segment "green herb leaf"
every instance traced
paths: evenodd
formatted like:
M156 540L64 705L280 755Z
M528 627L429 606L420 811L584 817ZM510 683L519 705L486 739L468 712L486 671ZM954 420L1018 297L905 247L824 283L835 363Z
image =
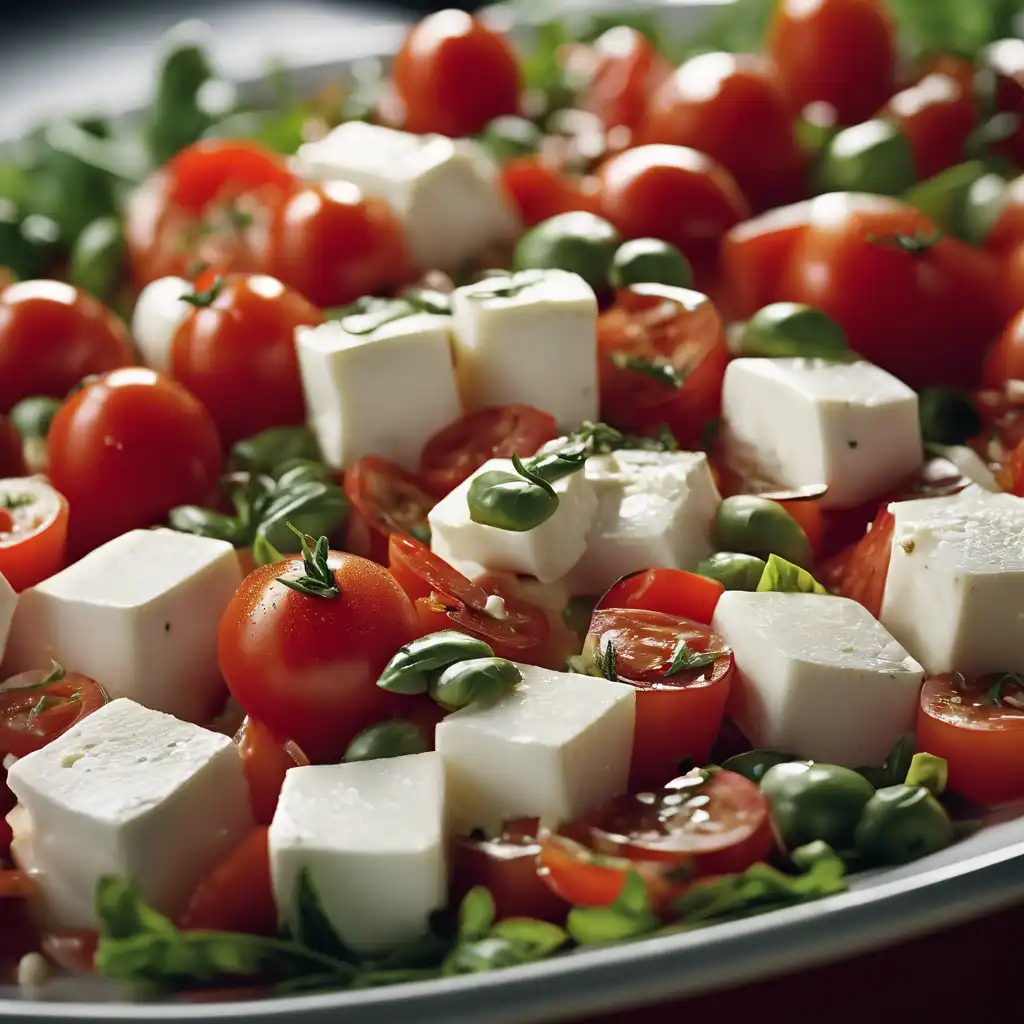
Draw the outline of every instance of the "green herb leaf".
M349 744L342 758L342 762L351 762L382 759L423 753L429 749L420 727L413 722L402 719L392 719L371 726L359 733Z
M645 934L655 931L661 924L659 917L653 912L647 887L636 870L626 874L621 892L615 901L607 907L575 908L568 915L566 928L573 940L581 945L594 945L615 942Z
M340 596L341 591L334 573L329 564L329 546L326 536L322 536L317 541L297 530L289 523L289 528L300 537L302 551L304 574L294 580L279 578L277 582L300 594L323 599L332 599Z
M617 662L617 653L614 643L609 640L602 649L599 645L594 654L594 661L602 676L611 681L618 681Z
M665 672L665 676L672 676L680 672L706 668L714 663L717 658L729 652L720 650L698 651L688 647L687 638L680 638L673 655L671 663Z
M485 886L475 886L464 897L459 908L457 937L459 941L472 941L483 938L490 932L494 924L496 912L493 896Z
M255 475L267 475L276 479L284 466L300 460L318 464L322 462L319 446L312 432L306 426L283 426L268 429L238 442L232 447L229 458L229 467L235 471L243 471Z
M168 524L171 529L195 535L228 542L236 547L245 547L249 542L249 531L239 518L226 515L196 506L180 506L171 510L168 516Z
M402 694L417 694L427 692L432 674L462 661L484 658L493 658L494 653L491 647L483 640L455 630L445 630L432 633L404 645L389 661L376 684L383 689Z
M878 789L904 783L912 763L916 747L916 741L913 733L906 733L899 738L881 765L856 768L857 772L865 777Z
M268 540L265 534L259 532L255 538L251 549L254 563L258 566L276 563L283 560L285 556Z
M299 872L295 892L296 915L292 928L292 938L304 948L343 962L355 963L358 958L349 950L338 936L322 908L321 902L313 884L309 870L304 868Z
M974 404L966 393L943 387L930 387L921 391L919 397L919 415L923 442L927 444L960 445L981 432L982 420Z
M518 453L514 453L511 460L514 468L518 474L543 490L557 502L558 498L551 484L541 475L524 464ZM570 464L577 468L579 464L573 459L563 453L555 456L560 462Z
M653 360L620 352L614 352L611 357L613 365L618 369L637 372L649 377L661 384L672 389L681 389L685 380L685 375L665 361Z
M807 571L775 554L770 554L757 587L757 592L770 592L809 593L827 595L828 591Z
M928 234L918 228L913 234L875 235L867 235L865 239L868 243L876 246L892 248L915 257L922 255L940 242L943 236L937 229Z
M474 476L467 493L467 503L472 521L484 525L515 532L525 532L538 526L550 519L559 506L559 499L547 481L537 482L525 473L508 473L497 469Z
M501 658L487 657L458 662L444 669L440 676L430 681L429 691L434 700L447 710L454 711L474 704L493 703L509 693L523 678L516 664Z

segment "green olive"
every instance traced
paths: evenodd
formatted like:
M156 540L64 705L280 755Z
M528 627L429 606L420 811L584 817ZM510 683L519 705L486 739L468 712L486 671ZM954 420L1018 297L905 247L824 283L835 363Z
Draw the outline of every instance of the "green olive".
M535 123L525 118L513 115L497 117L488 123L478 140L500 164L512 159L537 152L544 138L542 131Z
M19 401L9 413L10 419L24 440L43 439L47 437L53 418L62 405L60 401L48 396L33 396Z
M104 216L90 222L76 239L71 250L69 268L69 278L72 283L102 299L107 299L115 293L122 279L126 251L120 220L112 216Z
M451 665L430 683L429 692L436 702L450 712L477 703L491 703L506 695L522 679L521 672L515 664L504 659L491 656L458 662Z
M716 580L722 584L726 590L756 591L766 565L764 560L754 555L728 551L721 551L714 554L698 563L695 570L697 574Z
M617 289L637 284L654 283L683 288L691 288L693 284L692 268L681 251L669 243L655 238L640 238L624 242L615 253L610 273L610 283Z
M979 434L982 428L982 421L975 405L966 393L939 386L922 389L919 396L919 416L923 441L927 444L958 445Z
M841 766L815 763L798 772L784 764L768 769L760 787L770 803L773 827L788 851L820 839L837 850L847 849L853 844L854 836L862 811L875 792L870 783L855 771Z
M819 159L815 172L815 186L817 192L860 192L896 196L901 195L915 184L917 177L913 154L908 137L893 123L881 117L842 130L833 137Z
M717 510L714 529L715 545L718 550L750 554L766 560L773 553L801 567L807 567L811 561L810 544L801 526L779 503L754 495L735 495L722 500Z
M343 762L354 762L396 757L421 753L428 751L428 746L419 727L412 722L402 719L394 719L379 723L362 731L351 741L342 758Z
M738 754L725 760L721 766L724 770L731 771L741 775L753 782L760 784L765 774L771 769L780 764L803 764L794 760L794 755L767 750L755 749Z
M814 358L841 361L850 359L852 354L848 345L845 331L838 323L818 308L800 303L778 302L759 309L744 326L740 336L741 354L745 356Z
M558 215L540 223L525 233L520 239L515 249L513 266L516 271L531 270L560 269L577 273L597 292L605 290L615 253L621 243L621 238L615 227L605 219L585 211L576 211Z
M997 173L989 173L980 177L971 184L963 198L958 212L956 233L961 238L976 246L982 246L999 220L1010 196L1007 180Z
M878 790L864 807L855 835L856 849L870 863L881 865L903 864L943 849L954 841L954 828L944 808L924 786L897 785Z
M475 637L453 630L444 630L429 634L405 645L390 659L377 682L378 687L389 691L406 694L424 693L430 688L430 674L465 660L493 657L493 651L487 643Z

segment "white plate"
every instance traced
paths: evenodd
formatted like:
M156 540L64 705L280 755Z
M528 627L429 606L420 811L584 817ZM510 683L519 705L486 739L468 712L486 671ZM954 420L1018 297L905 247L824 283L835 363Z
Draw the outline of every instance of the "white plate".
M612 1011L670 998L697 994L847 957L976 917L1024 898L1024 820L1007 813L993 815L993 824L951 848L905 867L858 876L847 893L742 921L570 955L536 964L478 975L357 992L335 992L291 998L228 1003L182 1004L113 1003L119 990L101 980L64 977L51 983L37 1000L26 999L16 987L0 988L0 1018L6 1021L245 1021L256 1024L302 1019L304 1024L511 1024L533 1020L546 1021ZM312 89L350 68L357 59L381 59L401 40L401 27L390 25L359 32L367 47L347 61L317 60L295 68L297 85ZM658 10L671 30L689 31L722 3L679 0ZM261 91L260 81L250 80L245 87L252 95ZM614 9L615 4L589 4L588 10ZM505 13L495 8L490 15L500 21Z

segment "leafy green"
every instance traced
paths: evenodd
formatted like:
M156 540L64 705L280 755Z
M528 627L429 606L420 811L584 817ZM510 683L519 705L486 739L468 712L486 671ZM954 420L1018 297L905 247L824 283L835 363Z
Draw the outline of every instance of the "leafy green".
M878 789L900 784L905 782L914 758L916 745L914 733L906 733L899 738L880 766L869 766L857 768L857 772L865 777Z
M292 926L292 938L303 947L336 960L354 964L358 959L345 945L334 930L322 908L319 897L314 887L308 869L303 869L298 876L295 893L296 916Z
M828 591L807 571L775 554L770 554L757 587L758 593L768 591L827 595Z
M569 912L566 927L573 940L580 945L604 944L638 936L655 931L660 925L660 918L654 913L647 888L643 880L637 872L631 871L625 875L623 887L615 901L606 907L575 908Z
M920 0L887 0L887 6L897 24L902 42L913 57L939 52L956 53L972 59L988 42L1015 35L1014 20L1024 7L1021 0Z
M664 673L668 677L684 671L689 671L706 668L725 652L719 650L699 651L688 646L686 637L679 640L673 655L671 663Z

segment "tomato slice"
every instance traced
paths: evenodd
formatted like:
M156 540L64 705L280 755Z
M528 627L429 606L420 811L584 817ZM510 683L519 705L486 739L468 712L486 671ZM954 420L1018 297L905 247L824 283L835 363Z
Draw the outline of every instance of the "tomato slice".
M967 677L959 672L927 679L922 689L916 730L917 748L945 759L948 767L948 788L959 795L982 804L995 805L1024 798L1024 690L1016 674ZM1001 678L1006 683L999 689Z
M596 609L611 608L627 608L642 609L680 616L710 626L715 608L725 589L718 581L680 570L657 568L638 571L624 576L609 588L596 605Z
M440 497L450 492L491 458L510 458L515 454L525 457L533 455L542 445L558 436L557 422L552 415L530 406L509 405L484 409L468 414L442 430L428 441L422 452L420 477L425 487Z
M486 592L433 553L426 545L403 533L394 533L389 537L388 552L388 565L390 571L412 600L428 597L434 592L443 600L461 603L474 610L483 610L487 599Z
M636 719L630 777L631 790L661 786L678 775L680 761L687 758L700 765L707 760L721 726L734 674L732 652L721 637L708 627L677 615L639 609L603 608L594 612L583 653L595 660L599 651L603 664L610 665L609 650L614 650L615 677L636 689ZM696 664L691 669L681 668L669 674L676 653L683 644Z
M68 503L62 495L40 478L12 478L0 480L0 572L17 592L24 590L59 572L65 564L69 515Z
M429 539L430 531L427 516L436 502L434 497L425 491L414 477L396 464L384 459L371 456L356 461L347 467L344 474L344 489L352 508L349 519L346 543L347 550L387 565L389 536L396 533L407 535L422 541Z
M22 757L46 745L106 703L107 696L97 682L83 675L65 672L58 665L50 672L39 670L22 673L7 680L0 686L0 753Z
M174 204L194 213L200 213L211 202L257 190L268 186L286 192L293 188L296 180L280 155L254 141L203 140L181 151L165 166L169 176L169 197Z
M292 767L308 765L310 761L298 745L292 741L280 742L266 725L247 716L235 736L235 741L243 766L255 820L260 825L269 825L274 815L286 772Z

